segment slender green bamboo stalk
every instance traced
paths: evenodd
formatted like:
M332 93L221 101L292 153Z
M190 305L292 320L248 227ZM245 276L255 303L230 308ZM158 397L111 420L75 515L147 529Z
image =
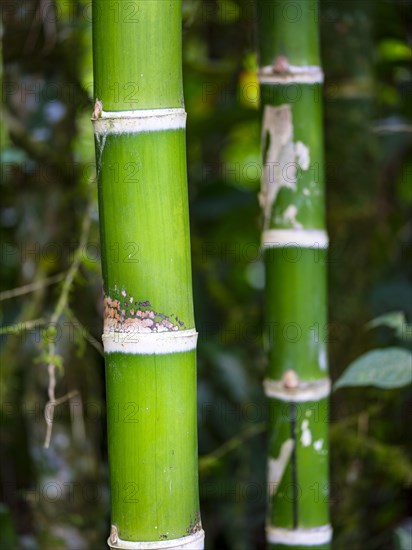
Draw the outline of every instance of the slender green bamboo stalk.
M104 290L104 343L106 371L112 528L108 543L111 548L135 549L158 548L203 548L204 535L200 520L198 490L196 408L196 334L193 313L185 146L185 114L183 106L181 63L181 1L145 0L111 2L93 0L93 46L96 107L93 115L96 149Z
M262 149L264 168L260 198L264 221L262 244L265 251L266 281L266 339L268 347L269 365L264 385L270 411L268 478L269 492L269 506L266 529L268 545L272 548L328 548L332 535L328 512L328 397L331 385L327 375L326 324L326 254L328 239L325 229L323 178L321 88L323 77L319 62L317 2L310 0L258 0L259 58L259 75L263 116L262 131Z

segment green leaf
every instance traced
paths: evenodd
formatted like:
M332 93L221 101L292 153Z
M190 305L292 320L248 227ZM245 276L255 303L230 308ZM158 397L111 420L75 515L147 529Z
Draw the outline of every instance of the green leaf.
M385 389L401 387L411 383L412 381L412 353L402 348L390 348L373 350L363 355L350 364L349 366L339 379L334 383L334 389L347 386L364 386L369 385Z
M385 39L387 40L382 40L378 46L378 51L380 56L382 60L387 61L393 61L408 60L412 59L412 50L408 44L402 41L395 39Z
M412 534L410 530L403 527L399 527L394 531L395 537L395 546L397 550L412 550Z
M367 329L375 328L379 326L386 326L394 329L396 334L400 339L404 340L408 340L412 339L411 325L407 323L404 312L400 311L394 311L382 315L372 320L365 325Z

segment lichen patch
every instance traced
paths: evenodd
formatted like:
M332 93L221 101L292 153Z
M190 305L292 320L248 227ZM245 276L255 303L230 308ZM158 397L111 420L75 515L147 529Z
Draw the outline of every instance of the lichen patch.
M285 104L278 106L265 105L262 127L262 149L264 153L263 161L264 165L261 182L261 190L259 196L259 202L263 212L263 229L267 230L270 225L272 210L281 187L289 188L293 191L297 191L297 181L300 170L307 171L310 167L310 149L301 141L293 142L294 135L291 105ZM276 218L276 224L287 224L297 229L302 227L297 218L298 210L296 205L291 204L283 213ZM311 194L308 188L307 195Z
M287 223L296 229L300 229L303 227L301 223L297 220L298 209L297 209L296 205L289 205L283 214L283 221Z
M259 200L264 216L264 230L269 227L272 208L279 191L282 186L290 187L293 183L296 175L288 173L285 178L284 167L286 166L294 168L295 154L293 140L292 113L290 105L284 105L276 107L266 105L264 110L262 130L262 148L264 151L266 140L269 140L265 158Z
M279 486L282 479L287 466L291 458L294 447L294 443L293 439L289 439L284 441L281 447L279 455L276 459L271 457L269 458L268 465L268 488L269 496L272 497L276 492Z
M175 315L168 315L158 312L154 309L149 301L136 301L133 296L128 296L124 288L121 292L122 299L112 298L109 296L105 296L104 301L104 332L111 332L113 331L122 332L157 333L171 331L186 330L185 324Z
M309 149L303 142L299 141L297 141L295 145L295 151L296 161L303 171L304 170L308 170L310 166L310 158Z
M318 359L318 363L320 370L325 371L327 370L327 362L328 364L326 349L322 346L319 350Z
M313 445L315 450L318 452L320 452L322 450L323 444L323 439L318 439L320 440L316 440Z
M301 430L302 428L302 432L300 440L303 446L306 447L310 445L312 441L312 436L311 432L309 428L309 422L306 418L302 423Z

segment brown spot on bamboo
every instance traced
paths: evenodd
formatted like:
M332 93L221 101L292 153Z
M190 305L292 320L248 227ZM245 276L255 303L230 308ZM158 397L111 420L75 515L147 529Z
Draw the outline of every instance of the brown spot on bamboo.
M93 112L91 117L93 121L94 120L98 120L100 117L102 113L103 108L102 105L102 101L100 101L97 97L96 99Z
M276 74L284 74L289 72L289 63L287 57L283 56L284 55L279 55L274 59L272 67L273 67L273 72Z
M284 374L282 379L284 387L288 389L296 389L299 385L299 378L297 374L294 370L289 370L284 373Z

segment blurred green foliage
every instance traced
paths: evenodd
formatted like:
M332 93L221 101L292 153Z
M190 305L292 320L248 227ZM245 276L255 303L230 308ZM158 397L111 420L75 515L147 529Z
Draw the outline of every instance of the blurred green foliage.
M109 530L109 514L105 426L103 361L99 344L102 324L101 283L93 140L90 116L93 107L90 3L85 0L57 1L26 0L3 3L2 91L0 244L1 248L1 325L10 328L1 333L1 511L0 547L30 549L103 549ZM198 388L201 507L208 548L241 550L264 548L266 441L265 437L266 405L261 386L265 370L263 343L263 270L259 246L261 221L257 198L260 182L260 116L257 103L254 12L251 0L183 0L184 69L194 291L197 328L200 334ZM410 341L400 341L395 330L384 325L365 331L367 321L396 310L405 315L400 330L406 332L412 319L412 231L409 217L412 201L411 0L321 0L322 59L326 76L324 102L328 219L331 247L329 265L330 310L329 341L331 374L335 381L352 361L372 348L402 345L410 349ZM368 387L347 389L332 394L331 433L331 504L335 549L375 549L404 548L410 534L411 501L411 386L384 391ZM53 342L58 364L56 397L74 395L56 407L51 448L42 449L47 427L43 414L49 383L46 363L40 360L42 344ZM48 326L80 240L83 216L92 216L87 248L80 249L81 261L57 327ZM17 293L6 291L28 285Z

